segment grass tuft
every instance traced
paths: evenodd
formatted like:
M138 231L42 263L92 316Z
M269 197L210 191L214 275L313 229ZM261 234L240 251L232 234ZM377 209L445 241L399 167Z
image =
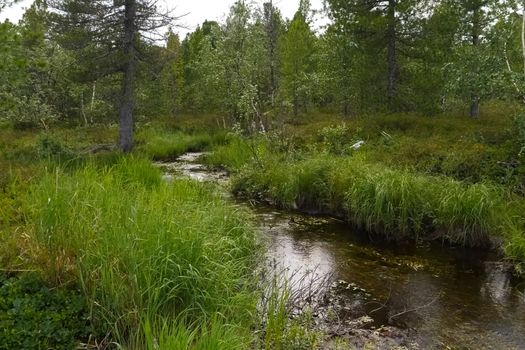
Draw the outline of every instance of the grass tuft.
M236 326L223 332L237 333L236 339L242 344L255 307L255 297L249 281L257 251L253 233L245 214L226 204L208 187L188 181L177 181L171 185L160 182L160 173L144 158L124 157L113 166L103 167L91 164L70 173L65 173L59 168L44 175L42 179L30 189L26 199L29 207L28 224L34 226L28 239L31 243L30 258L49 281L56 285L80 284L89 302L92 320L99 333L109 332L114 340L128 348L140 348L152 334L157 339L167 332L165 325L176 319L186 319L184 325L193 332L190 326L196 322L204 324L218 314L217 325L225 324L226 320ZM221 332L212 326L197 330L197 332Z

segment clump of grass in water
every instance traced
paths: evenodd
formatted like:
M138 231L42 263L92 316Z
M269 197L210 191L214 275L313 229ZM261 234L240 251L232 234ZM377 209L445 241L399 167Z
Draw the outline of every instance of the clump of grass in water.
M227 336L230 342L246 345L256 301L249 278L253 270L257 249L252 230L245 215L222 201L208 187L188 181L177 181L171 185L161 182L159 171L151 166L148 160L139 158L123 158L112 167L102 167L90 164L67 175L59 169L44 176L40 182L32 187L26 199L28 207L28 225L35 226L29 237L29 254L47 278L57 284L79 283L87 296L92 312L92 320L100 332L110 332L112 339L127 348L142 348L152 339L165 339L170 345L172 334L184 327L189 338L195 330L200 336L208 334L215 339Z

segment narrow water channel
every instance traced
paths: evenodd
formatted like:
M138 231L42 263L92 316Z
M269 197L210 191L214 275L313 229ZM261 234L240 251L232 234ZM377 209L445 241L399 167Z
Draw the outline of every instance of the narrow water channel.
M353 230L347 225L337 220L323 217L315 217L273 209L266 206L255 206L245 203L255 214L259 221L260 231L268 242L267 260L286 270L291 278L310 278L312 283L329 281L333 288L340 288L347 296L349 317L369 316L372 321L366 326L375 329L383 325L393 326L403 330L408 338L422 349L525 349L525 290L523 282L514 280L498 257L488 252L424 244L416 246L371 241L369 237ZM200 181L228 182L225 174L211 172L198 163L199 153L182 156L177 163L164 164L167 179L176 176L185 176Z

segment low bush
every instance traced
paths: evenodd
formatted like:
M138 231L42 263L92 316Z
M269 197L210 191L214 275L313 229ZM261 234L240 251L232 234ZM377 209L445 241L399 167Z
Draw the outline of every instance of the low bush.
M76 156L75 152L52 136L44 134L38 138L36 149L36 153L40 158L49 160L50 159L61 161L72 159Z
M25 274L20 277L11 277L0 275L0 349L4 350L21 349L62 349L67 350L77 348L80 340L86 341L92 333L89 320L89 315L86 301L83 295L79 291L61 288L57 289L48 286L35 274Z

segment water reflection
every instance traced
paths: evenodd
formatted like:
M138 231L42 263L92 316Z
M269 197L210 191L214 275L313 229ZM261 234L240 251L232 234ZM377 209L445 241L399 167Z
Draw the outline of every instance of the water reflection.
M494 256L481 251L453 248L443 248L427 246L413 247L393 246L385 243L372 243L367 238L351 232L346 225L328 219L314 219L291 213L276 212L263 208L257 208L262 230L268 238L269 245L268 258L293 271L312 271L355 284L366 291L370 302L366 304L371 316L379 321L413 329L421 348L512 349L525 349L525 304L522 292L513 282L504 265L496 261ZM384 305L383 310L377 311L378 305Z
M379 324L393 324L413 330L417 341L423 349L525 349L525 299L522 286L517 286L502 263L486 252L456 248L443 248L427 245L415 246L402 246L379 242L372 242L366 237L351 231L346 225L331 219L316 218L278 211L263 207L253 208L259 219L261 230L268 243L267 261L284 270L292 280L301 279L307 274L314 285L324 277L337 281L343 279L362 292L358 297L366 299L355 308L363 306L366 312ZM202 181L215 181L225 178L225 174L212 174L196 162L200 154L189 154L182 162L164 165L168 170Z

